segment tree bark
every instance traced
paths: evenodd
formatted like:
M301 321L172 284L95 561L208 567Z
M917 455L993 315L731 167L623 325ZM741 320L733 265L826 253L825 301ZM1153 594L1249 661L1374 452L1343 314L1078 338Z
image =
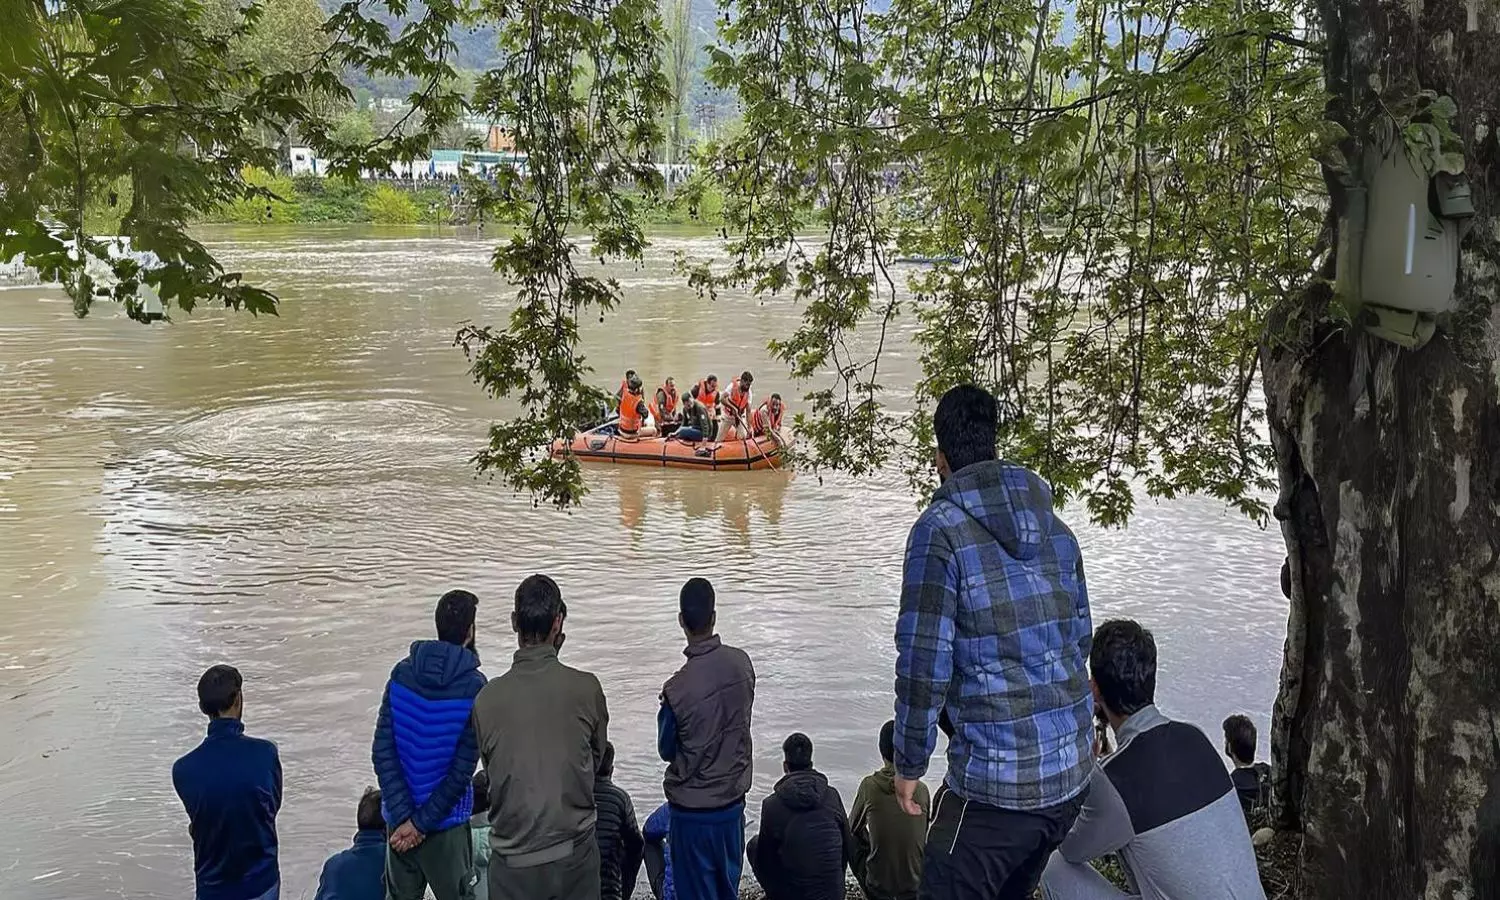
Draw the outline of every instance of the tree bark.
M1388 98L1430 89L1455 99L1478 216L1464 247L1459 283L1460 311L1427 347L1411 352L1329 319L1327 287L1316 286L1274 317L1262 352L1269 418L1283 488L1276 510L1287 543L1293 586L1281 685L1273 716L1273 751L1279 815L1284 826L1301 830L1304 896L1318 898L1452 898L1500 900L1500 562L1500 308L1494 308L1500 255L1494 218L1500 203L1500 6L1485 0L1416 0L1321 0L1331 115L1351 132L1347 156L1355 160L1383 93Z

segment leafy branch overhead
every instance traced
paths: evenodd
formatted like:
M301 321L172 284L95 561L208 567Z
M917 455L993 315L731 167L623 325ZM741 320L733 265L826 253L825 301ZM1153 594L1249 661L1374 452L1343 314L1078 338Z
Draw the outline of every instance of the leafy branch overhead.
M1049 4L904 0L877 14L858 0L806 4L792 0L746 0L726 4L728 25L709 69L715 84L740 92L746 128L716 154L715 170L729 194L730 264L697 267L692 280L705 291L735 286L800 302L803 327L771 349L813 387L799 426L811 464L858 471L886 461L895 445L915 482L928 477L931 404L952 384L972 380L992 386L1010 412L1002 450L1052 478L1060 497L1080 499L1097 521L1118 525L1130 515L1139 486L1155 498L1202 491L1262 518L1271 457L1256 391L1257 351L1270 307L1298 293L1312 275L1325 219L1324 185L1315 157L1326 142L1317 42L1298 33L1308 11L1297 3L1079 3L1068 10ZM880 374L897 325L912 318L923 371L908 415L893 415ZM927 270L892 270L897 255L940 259ZM816 235L804 226L815 207Z
M481 77L473 104L486 118L511 124L518 151L527 155L524 169L501 174L495 191L481 194L484 215L520 224L510 239L494 251L494 269L517 288L516 305L505 328L479 325L464 327L456 340L471 360L473 377L490 395L518 400L519 414L490 428L490 446L475 457L477 466L541 501L567 506L578 501L584 489L576 459L553 460L545 453L553 439L598 416L606 395L590 383L591 370L579 349L579 316L606 314L623 299L615 279L580 272L579 258L639 260L646 243L640 224L641 196L659 193L662 181L651 156L665 136L658 124L671 96L658 59L660 40L654 0L583 0L579 2L485 0L478 13L499 25L503 63Z
M293 136L312 145L346 174L423 153L434 134L459 116L463 100L453 88L449 35L461 18L458 6L437 0L395 35L373 13L404 14L405 0L348 1L314 33L312 47L285 47L267 37L266 3L225 6L226 0L33 0L0 0L0 221L0 260L18 257L67 288L79 316L86 315L96 294L90 259L113 269L115 297L140 318L139 286L147 283L170 308L188 311L206 301L258 313L274 313L275 297L223 268L186 229L194 218L240 199L275 199L243 178L247 168L273 169ZM351 95L339 76L350 66L409 75L423 85L414 105L421 122L359 145L336 139L329 118ZM161 263L146 270L98 236L101 217L136 250L154 254ZM270 24L281 28L290 15L272 17Z
M1202 491L1261 518L1271 456L1256 390L1258 354L1271 308L1300 294L1323 254L1327 194L1317 159L1334 159L1341 132L1326 121L1315 14L1299 0L1042 4L1012 0L897 0L879 12L863 0L720 0L720 34L707 56L710 83L738 97L744 124L700 153L708 181L725 194L727 262L692 264L689 282L706 293L731 288L799 304L802 324L770 349L808 389L798 417L801 455L810 465L858 472L899 463L918 481L928 469L930 406L949 385L973 379L994 388L1010 411L1003 452L1040 470L1102 523L1124 522L1141 488L1155 498ZM661 186L652 156L679 141L682 75L663 75L663 25L655 0L436 0L408 11L404 0L350 0L325 21L317 54L244 53L262 15L253 4L226 31L208 26L198 0L2 0L8 24L0 61L0 258L18 253L66 282L82 314L93 292L71 246L89 246L89 204L119 181L130 185L119 231L167 263L144 273L119 260L122 295L142 278L178 309L206 300L267 312L275 300L222 269L185 230L200 211L266 193L242 180L245 166L271 167L291 136L311 145L343 175L419 155L467 109L509 126L528 162L473 193L482 216L519 224L492 262L517 293L507 322L466 326L457 337L482 388L510 404L475 463L541 502L573 504L584 489L575 463L547 458L549 442L595 416L602 398L579 344L580 317L611 314L624 299L617 284L583 259L638 260L645 244L639 212ZM409 120L374 138L334 126L348 71L413 77ZM478 24L498 34L498 60L465 98L451 62L455 29ZM1450 166L1451 102L1434 96L1409 116L1406 138L1430 143L1434 167ZM887 384L890 352L915 353L923 371L910 397ZM940 260L917 270L895 265L905 255ZM682 3L667 16L681 30Z

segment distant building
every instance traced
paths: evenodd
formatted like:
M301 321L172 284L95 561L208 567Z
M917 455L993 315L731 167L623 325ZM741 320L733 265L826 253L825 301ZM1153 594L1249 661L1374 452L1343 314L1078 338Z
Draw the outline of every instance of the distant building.
M503 152L512 153L517 149L514 134L509 130L497 125L491 124L488 129L486 149L492 152Z
M292 176L311 175L321 175L326 174L326 166L320 164L320 160L315 155L311 148L294 146L290 148L290 158L291 172Z

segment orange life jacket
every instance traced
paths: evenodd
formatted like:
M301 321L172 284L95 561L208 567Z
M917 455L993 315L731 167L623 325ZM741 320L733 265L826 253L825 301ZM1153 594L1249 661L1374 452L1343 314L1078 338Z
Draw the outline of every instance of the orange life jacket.
M780 431L785 411L784 403L780 412L773 412L771 408L772 401L768 399L761 404L757 411L754 424L757 435L771 431Z
M639 394L632 393L627 387L621 398L618 428L624 434L634 434L638 433L643 423L639 412L642 398Z
M750 390L741 390L740 382L736 381L729 392L724 404L735 407L742 419L748 413L751 400Z
M705 381L700 381L696 389L696 399L708 407L711 413L718 402L718 392L709 390Z
M664 421L676 415L679 407L679 397L675 388L670 389L663 383L653 395L648 407L659 425ZM661 395L666 397L666 403L664 408L659 408L658 399Z

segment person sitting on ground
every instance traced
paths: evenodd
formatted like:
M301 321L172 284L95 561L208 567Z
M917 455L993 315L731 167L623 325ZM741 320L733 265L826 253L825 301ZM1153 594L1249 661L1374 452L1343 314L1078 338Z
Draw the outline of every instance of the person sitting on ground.
M436 640L414 641L408 656L394 666L381 701L371 755L383 798L383 812L390 833L386 875L388 900L423 900L429 887L437 900L468 900L472 895L472 844L468 826L473 802L471 781L478 758L478 746L469 713L485 682L475 647L477 599L470 591L454 590L444 594L435 608Z
M707 579L693 577L681 588L679 623L688 642L684 652L686 663L663 685L658 721L658 753L669 764L664 779L664 794L671 805L670 826L676 892L686 900L736 900L744 863L744 798L751 786L754 757L751 726L756 674L745 652L722 642L716 631L715 593Z
M674 433L681 423L682 407L674 379L669 376L656 390L648 407L661 435L665 436Z
M473 811L470 821L475 876L474 895L475 900L488 900L488 873L491 854L490 845L491 827L489 821L490 797L490 785L488 773L481 769L475 773L472 782L474 796Z
M629 794L612 782L615 753L613 743L606 743L604 755L599 762L594 785L594 798L598 815L596 831L601 863L601 900L630 900L633 896L643 857L643 842Z
M844 805L838 791L829 785L826 776L813 768L813 744L805 734L793 733L783 742L784 775L763 803L758 835L750 840L746 853L756 877L764 889L767 900L842 900L845 896L845 871L852 854L852 844Z
M918 783L914 796L924 815L920 817L908 815L900 806L894 791L894 720L886 722L879 733L879 748L883 767L862 780L850 813L850 830L854 845L851 868L867 900L916 900L919 894L927 820L930 809L930 797L926 784Z
M386 824L381 809L381 791L372 787L365 790L357 806L357 831L351 847L331 856L322 869L314 900L383 900L385 895L384 878L387 850Z
M647 819L643 827L644 863L654 900L677 900L674 887L669 840L671 815L669 803L662 803Z
M781 432L785 409L781 395L774 392L755 412L751 420L751 432L754 437L772 436L779 444L783 442Z
M743 439L748 438L753 399L751 389L754 378L752 372L745 370L722 400L724 416L723 439Z
M1265 900L1257 864L1235 789L1210 739L1195 726L1166 719L1154 705L1157 657L1153 635L1133 620L1112 620L1101 625L1094 636L1090 657L1092 693L1108 717L1119 749L1094 767L1084 807L1072 830L1050 858L1042 878L1043 896L1048 900ZM1135 894L1126 894L1111 884L1088 863L1108 854L1117 854Z
M236 668L217 664L203 674L197 688L200 709L209 720L206 739L195 749L175 762L172 771L172 783L189 817L194 856L196 900L278 900L280 885L276 818L282 803L283 775L276 744L246 735L243 722L243 680Z
M1236 766L1230 775L1248 823L1255 815L1262 813L1270 804L1270 765L1255 761L1257 742L1257 729L1247 716L1236 714L1226 718L1222 724L1225 738L1224 753Z
M721 399L717 375L709 374L691 389L690 397L702 407L701 411L695 409L695 412L704 418L702 431L704 440L713 441L719 439L719 420Z
M488 876L490 900L598 900L600 887L600 856L595 834L594 776L607 744L608 710L600 683L593 674L562 664L558 655L565 642L566 606L555 580L535 573L518 585L511 622L518 646L509 671L489 682L475 701L473 718L486 771L491 781L491 856Z

